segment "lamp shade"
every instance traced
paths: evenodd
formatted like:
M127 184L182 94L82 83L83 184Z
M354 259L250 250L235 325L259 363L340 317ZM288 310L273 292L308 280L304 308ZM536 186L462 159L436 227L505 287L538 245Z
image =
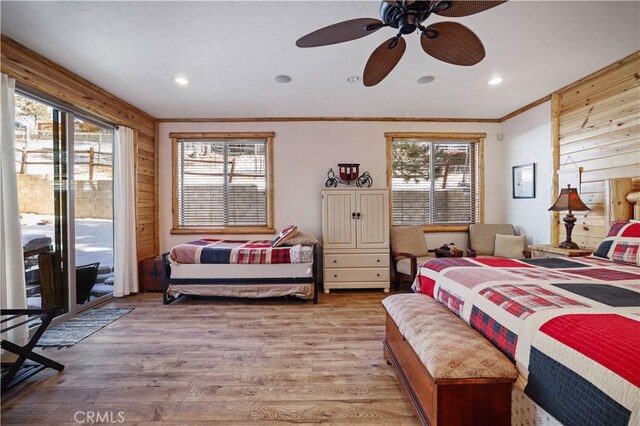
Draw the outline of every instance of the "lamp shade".
M576 188L571 188L571 186L567 184L567 188L562 188L559 196L555 202L548 210L551 211L587 211L591 209L585 205L579 196Z

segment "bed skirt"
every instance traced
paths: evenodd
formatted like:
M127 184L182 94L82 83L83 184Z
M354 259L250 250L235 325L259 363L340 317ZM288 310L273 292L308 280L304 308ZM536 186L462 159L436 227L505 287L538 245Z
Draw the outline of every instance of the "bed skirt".
M512 426L562 426L562 424L532 400L515 384L512 388L512 411L511 422Z
M183 294L194 296L215 296L228 297L251 298L263 298L291 296L306 300L310 300L314 298L314 284L300 283L302 284L239 284L233 285L189 284L185 285L177 284L170 284L168 290L169 295L173 297L177 297Z

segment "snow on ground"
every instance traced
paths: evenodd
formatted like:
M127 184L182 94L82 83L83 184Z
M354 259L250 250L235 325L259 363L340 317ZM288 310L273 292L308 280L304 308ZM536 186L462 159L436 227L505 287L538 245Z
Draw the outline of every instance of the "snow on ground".
M101 267L106 266L113 267L113 224L112 220L100 219L75 219L76 257L76 265L83 265L99 261ZM45 236L50 237L54 242L54 216L28 213L22 213L21 217L23 241L27 237Z

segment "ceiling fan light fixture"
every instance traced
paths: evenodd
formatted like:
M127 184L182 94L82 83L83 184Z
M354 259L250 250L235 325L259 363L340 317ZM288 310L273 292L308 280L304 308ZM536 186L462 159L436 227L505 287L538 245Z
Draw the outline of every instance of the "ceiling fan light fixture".
M431 11L432 13L436 13L442 12L450 8L452 4L450 1L438 1L433 7Z
M286 84L291 82L292 80L292 78L290 76L286 75L278 75L274 77L274 80L279 83Z
M435 79L435 77L430 75L426 76L423 76L417 79L417 83L420 84L427 84L433 82Z
M180 77L174 77L174 82L180 85L185 86L189 84L189 82L186 78L178 76Z
M491 78L488 82L489 85L494 86L501 84L504 80L502 77L493 77L495 78Z
M347 78L347 82L352 83L357 83L361 81L361 77L357 75L352 75Z

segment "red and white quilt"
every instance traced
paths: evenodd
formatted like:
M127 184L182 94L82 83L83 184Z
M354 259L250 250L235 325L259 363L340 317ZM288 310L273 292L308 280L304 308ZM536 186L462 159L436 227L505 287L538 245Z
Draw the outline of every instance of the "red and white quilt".
M171 248L170 259L174 262L185 264L277 264L300 263L310 263L313 259L313 249L309 246L302 246L272 247L270 240L249 241L245 240L230 240L202 239L196 241L180 244Z
M640 266L616 263L595 257L579 258L510 259L490 258L440 258L431 260L422 265L414 283L414 290L435 298L481 333L515 362L520 374L517 385L534 401L565 425L640 425Z

